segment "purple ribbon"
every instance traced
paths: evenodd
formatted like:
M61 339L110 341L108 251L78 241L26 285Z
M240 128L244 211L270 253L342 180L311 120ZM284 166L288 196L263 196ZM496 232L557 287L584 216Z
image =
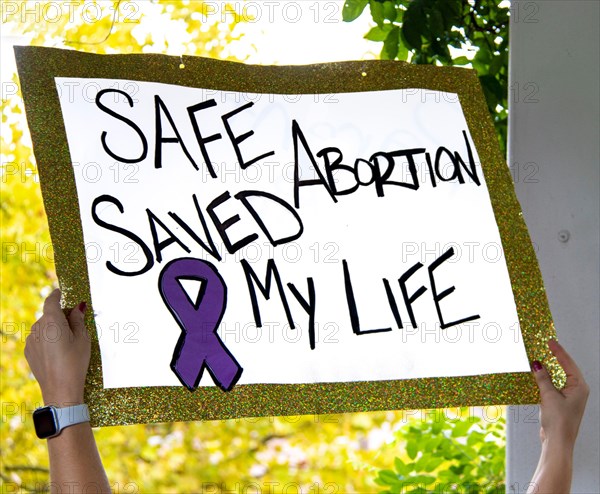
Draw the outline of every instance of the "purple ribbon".
M241 376L243 370L219 337L217 330L226 308L227 290L225 283L215 267L207 261L191 258L181 258L169 262L163 269L159 278L159 291L167 307L183 331L175 348L170 366L181 382L191 391L195 390L198 386L205 368L209 371L215 383L225 391L231 390ZM189 299L179 280L195 280L202 283L196 302Z

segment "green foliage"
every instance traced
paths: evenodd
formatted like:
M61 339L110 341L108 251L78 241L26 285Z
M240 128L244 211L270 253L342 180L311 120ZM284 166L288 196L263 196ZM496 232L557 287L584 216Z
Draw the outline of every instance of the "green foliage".
M505 446L503 441L505 421L503 417L498 417L494 420L483 420L472 413L473 409L462 409L456 417L450 415L444 410L437 410L429 415L429 420L409 422L397 432L399 451L405 450L404 456L394 458L394 470L385 469L378 472L375 483L386 488L381 494L461 492L471 494L500 494L505 492L504 475L504 462Z
M368 0L347 0L343 9L343 19L348 22L358 18L369 4L372 18L376 25L364 37L369 40L383 43L380 59L408 61L417 64L434 64L448 66L464 66L470 64L477 71L486 99L489 111L493 118L502 150L506 152L508 112L508 30L509 6L500 6L503 2L491 0ZM463 56L453 57L451 48L469 50L475 55L469 58Z

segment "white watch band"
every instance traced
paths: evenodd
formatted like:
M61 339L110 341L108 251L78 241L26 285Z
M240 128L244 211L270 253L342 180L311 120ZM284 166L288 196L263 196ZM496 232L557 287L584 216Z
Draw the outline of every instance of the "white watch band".
M87 404L78 405L61 408L54 407L55 414L58 425L58 432L69 426L90 421L89 410Z

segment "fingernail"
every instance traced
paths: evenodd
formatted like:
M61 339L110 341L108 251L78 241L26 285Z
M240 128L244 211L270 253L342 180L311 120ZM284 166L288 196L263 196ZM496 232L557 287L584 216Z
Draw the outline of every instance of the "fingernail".
M87 303L85 302L81 302L77 307L79 311L84 315L87 308Z
M538 372L538 371L542 370L543 366L542 366L541 362L536 360L531 363L531 366L534 372Z

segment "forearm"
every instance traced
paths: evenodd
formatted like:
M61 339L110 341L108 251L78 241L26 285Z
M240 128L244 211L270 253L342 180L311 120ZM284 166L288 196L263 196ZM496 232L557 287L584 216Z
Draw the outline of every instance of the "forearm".
M90 492L99 493L111 493L110 485L104 470L89 421L78 424L66 427L58 435L48 439L48 447L50 468L51 494L57 494L67 492L75 494ZM48 390L43 394L45 404L63 408L76 404L84 403L83 390L73 390L66 386L59 391L55 390Z
M101 493L110 493L111 489L98 452L90 424L86 422L65 428L58 436L48 439L48 446L50 465L51 493L69 492L74 493L92 492Z
M542 446L542 451L538 465L527 492L529 494L565 494L570 492L571 486L573 467L573 445L564 443L558 444L551 444L545 441Z
M40 386L45 405L62 409L83 403L86 373L89 366L91 344L84 318L87 305L84 301L66 314L60 306L61 291L57 289L49 295L44 303L43 316L32 326L32 330L27 338L24 352L28 363ZM110 493L111 489L96 446L94 436L89 422L67 425L70 421L59 421L58 426L64 428L55 436L47 440L50 468L50 493ZM42 428L42 436L46 437L51 430Z

